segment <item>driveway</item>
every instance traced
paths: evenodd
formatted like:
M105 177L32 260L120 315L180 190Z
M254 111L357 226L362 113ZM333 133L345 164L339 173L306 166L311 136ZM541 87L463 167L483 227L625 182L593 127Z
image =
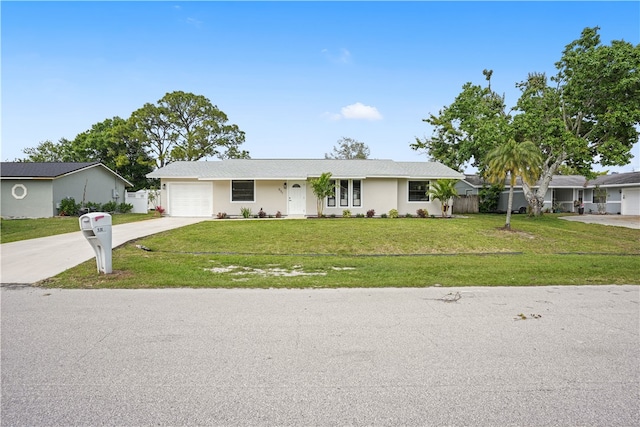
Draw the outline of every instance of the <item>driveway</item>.
M62 290L27 287L1 288L2 356L1 414L3 426L420 426L640 426L640 345L638 315L640 298L639 286L530 287L389 289L251 289Z
M81 231L65 234L4 244L0 245L0 283L5 284L31 284L56 275L85 261L96 257L94 251L83 235ZM200 222L205 218L185 218L164 217L142 221L112 226L112 244L114 248L134 239Z
M596 224L611 226L628 227L626 228L640 229L640 216L626 215L594 215L586 214L588 215L564 216L559 218L568 221L573 221Z

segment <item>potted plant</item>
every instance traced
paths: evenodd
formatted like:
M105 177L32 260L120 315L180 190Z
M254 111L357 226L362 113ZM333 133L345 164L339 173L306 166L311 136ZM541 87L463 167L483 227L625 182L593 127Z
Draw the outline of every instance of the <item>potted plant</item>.
M574 208L577 208L579 215L583 215L584 213L584 203L578 200L575 200L574 203Z

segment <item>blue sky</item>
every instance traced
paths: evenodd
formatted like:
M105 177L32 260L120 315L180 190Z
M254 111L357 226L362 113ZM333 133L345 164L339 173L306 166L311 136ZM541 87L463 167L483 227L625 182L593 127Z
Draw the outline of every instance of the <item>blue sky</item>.
M511 107L519 96L514 83L524 80L529 72L546 72L551 75L565 45L578 37L585 26L599 26L603 43L620 38L637 45L640 41L640 2L145 2L1 2L2 82L2 161L23 157L22 149L46 140L71 139L94 124L115 116L126 117L146 103L157 102L165 93L178 90L204 95L228 115L230 121L247 133L244 148L255 158L323 158L343 136L367 143L373 158L413 161L426 160L426 156L408 148L416 137L430 136L432 130L421 120L452 102L465 82L483 83L482 69L493 69L492 88L504 94ZM636 144L631 165L608 170L625 171L640 170L640 147Z

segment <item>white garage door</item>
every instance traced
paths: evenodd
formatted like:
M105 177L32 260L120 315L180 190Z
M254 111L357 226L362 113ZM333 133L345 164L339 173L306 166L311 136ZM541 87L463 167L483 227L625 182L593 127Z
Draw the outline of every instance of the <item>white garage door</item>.
M640 215L640 189L634 189L622 189L622 198L621 215Z
M211 183L168 183L168 213L170 216L185 217L212 217L213 205L212 201L213 197Z

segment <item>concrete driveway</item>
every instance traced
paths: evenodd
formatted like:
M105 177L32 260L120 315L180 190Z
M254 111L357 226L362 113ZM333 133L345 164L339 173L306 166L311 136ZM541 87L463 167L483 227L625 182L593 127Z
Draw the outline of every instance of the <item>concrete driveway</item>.
M594 215L586 214L588 215L564 216L560 217L560 219L594 224L599 224L603 225L624 227L636 229L640 229L640 216L624 215Z
M34 283L56 275L85 261L96 257L93 250L80 231L65 234L4 244L0 245L0 283L5 284L13 284L17 283L26 284ZM164 217L142 221L112 226L112 243L114 248L134 239L200 222L206 219L200 218L185 218Z
M2 356L1 418L4 426L459 426L640 426L640 353L639 320L640 294L638 286L586 286L580 287L373 289L244 290L240 289L72 290L9 287L1 288Z

